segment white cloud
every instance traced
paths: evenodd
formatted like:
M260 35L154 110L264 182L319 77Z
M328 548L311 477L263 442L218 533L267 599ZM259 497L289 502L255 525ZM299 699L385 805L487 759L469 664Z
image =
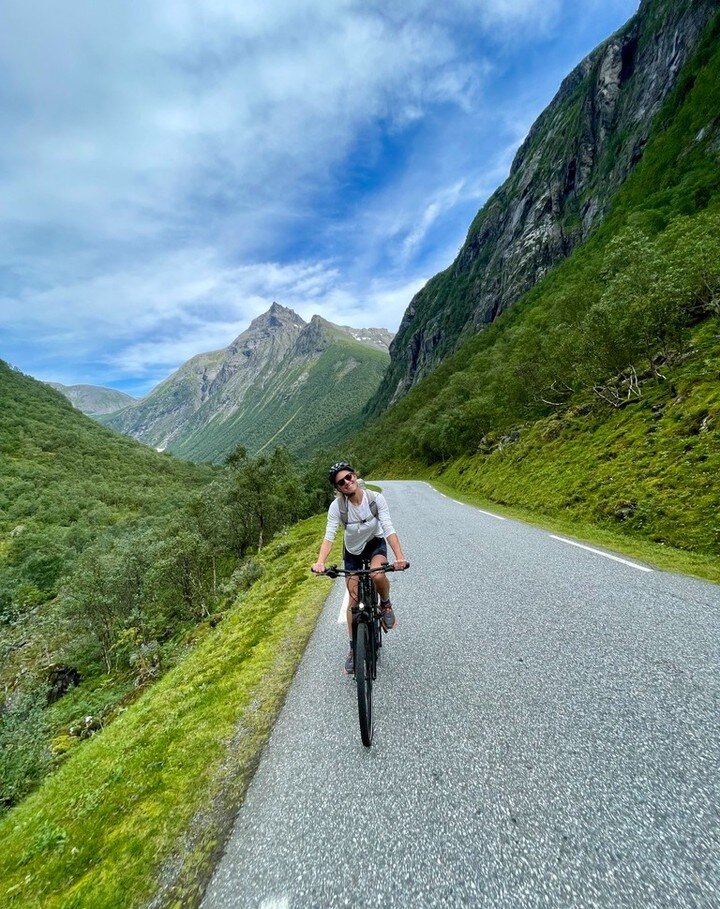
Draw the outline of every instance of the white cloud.
M19 306L8 298L0 298L0 320L11 331L22 326L36 333L38 347L50 350L71 346L74 355L89 361L98 360L107 383L133 377L144 380L145 390L195 354L225 347L275 300L295 310L308 321L315 312L337 323L395 328L409 299L425 281L425 276L401 282L374 280L362 292L345 282L332 263L298 262L287 265L272 262L236 267L223 266L211 249L196 249L191 252L151 261L133 270L105 275L90 281L26 295ZM71 307L74 319L66 318ZM98 350L98 336L104 341Z
M3 143L1 193L5 218L25 224L59 223L80 231L91 226L94 237L116 242L132 230L151 236L179 221L192 219L198 196L222 206L252 207L257 222L302 203L344 155L360 129L369 128L376 118L406 117L409 108L421 113L426 103L462 98L466 80L455 78L443 68L453 61L454 46L443 31L411 18L397 26L361 3L302 2L233 4L214 2L147 5L147 19L129 4L80 5L70 17L48 8L48 19L38 24L38 9L18 0L10 5L13 29L0 38L0 60L11 75L19 103L5 114L10 135L20 141Z
M477 136L495 128L503 114L483 109L483 91L499 71L489 48L532 38L556 24L561 0L317 0L151 0L143 4L75 0L71 10L50 0L5 0L0 20L0 120L3 130L0 161L0 319L5 327L1 357L32 348L43 372L60 363L64 381L106 381L122 376L157 377L194 353L225 345L275 298L308 318L316 311L335 322L396 327L409 300L435 266L455 251L474 209L503 177L504 154L478 148ZM384 182L384 143L396 140L401 166ZM361 191L346 170L348 163L370 176ZM501 133L510 142L512 125Z
M458 201L466 182L462 180L436 194L432 200L425 208L421 216L415 225L406 236L402 244L402 253L406 260L422 241L431 227L442 213L453 207Z

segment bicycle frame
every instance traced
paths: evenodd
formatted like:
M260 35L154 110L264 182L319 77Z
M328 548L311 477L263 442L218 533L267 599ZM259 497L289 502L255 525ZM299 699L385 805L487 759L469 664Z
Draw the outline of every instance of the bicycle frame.
M377 665L378 651L382 644L379 597L372 579L372 574L395 570L393 565L387 563L371 569L369 561L364 560L361 569L355 570L342 569L335 565L330 566L323 574L334 579L341 575L358 578L357 604L352 607L352 622L353 644L355 656L355 678L357 689L359 722L362 742L367 747L371 746L374 733L372 710L372 687L377 675Z
M359 623L365 623L368 627L369 649L371 677L374 682L377 676L377 651L381 646L379 595L371 579L372 574L383 569L370 569L369 563L364 562L362 571L368 572L358 577L358 597L357 604L352 608L353 620L353 638L356 647L358 627Z

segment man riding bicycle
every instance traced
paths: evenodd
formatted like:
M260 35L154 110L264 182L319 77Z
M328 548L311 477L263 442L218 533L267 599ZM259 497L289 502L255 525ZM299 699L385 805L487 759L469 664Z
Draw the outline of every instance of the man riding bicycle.
M360 570L364 558L369 561L371 568L377 568L387 561L387 540L395 556L395 568L401 570L408 566L396 532L393 527L385 497L380 493L369 495L358 483L357 473L351 465L345 462L338 462L329 469L328 479L336 491L336 496L329 508L325 535L313 571L320 574L326 570L325 561L330 552L339 527L344 524L344 566L346 570ZM382 616L381 621L386 632L392 629L396 622L389 594L389 580L384 572L377 572L371 577L380 597ZM346 615L350 639L350 650L345 662L345 671L350 675L354 670L354 649L352 619L352 608L357 605L358 582L356 577L349 577L347 581L349 603Z

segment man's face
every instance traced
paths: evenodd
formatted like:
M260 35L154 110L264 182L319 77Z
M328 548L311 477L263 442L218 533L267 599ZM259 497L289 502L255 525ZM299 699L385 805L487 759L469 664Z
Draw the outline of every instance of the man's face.
M356 489L356 474L345 469L338 473L335 479L335 487L342 492L347 495L351 494Z

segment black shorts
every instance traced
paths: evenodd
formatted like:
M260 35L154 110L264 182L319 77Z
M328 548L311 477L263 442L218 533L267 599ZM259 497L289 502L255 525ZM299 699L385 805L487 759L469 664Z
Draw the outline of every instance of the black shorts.
M387 561L387 547L385 539L381 537L375 537L368 542L360 554L353 554L344 549L344 566L346 570L357 570L361 569L363 560L370 561L374 556L379 554L384 556Z

